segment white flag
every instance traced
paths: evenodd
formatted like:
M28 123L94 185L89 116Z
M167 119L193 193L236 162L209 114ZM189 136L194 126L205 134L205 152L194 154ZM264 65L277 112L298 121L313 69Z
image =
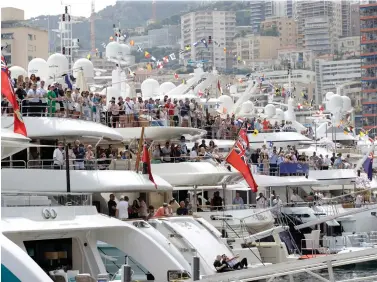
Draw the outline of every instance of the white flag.
M151 59L152 61L156 61L156 58L152 56Z
M169 56L171 60L175 60L176 58L175 54L173 53L169 55Z

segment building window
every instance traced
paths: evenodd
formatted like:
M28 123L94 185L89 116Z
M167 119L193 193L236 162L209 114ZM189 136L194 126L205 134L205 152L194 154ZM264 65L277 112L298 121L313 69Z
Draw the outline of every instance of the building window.
M13 39L13 33L3 33L5 34L1 34L1 39Z
M4 58L8 66L12 64L12 59L11 55L4 55Z
M28 34L28 38L29 40L33 40L33 35L32 34Z
M28 56L28 61L30 62L33 58L33 56Z
M36 35L34 35L34 40L36 40Z
M29 43L28 47L28 51L31 52L35 51L35 49L34 45L30 45Z

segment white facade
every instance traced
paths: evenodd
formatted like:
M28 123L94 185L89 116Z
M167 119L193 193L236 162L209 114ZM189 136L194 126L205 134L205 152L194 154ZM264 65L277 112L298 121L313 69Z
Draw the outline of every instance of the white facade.
M328 92L332 92L336 93L337 87L347 82L354 80L361 80L361 66L360 59L347 60L329 61L319 59L315 61L316 83L316 103L318 104L324 99L324 95Z
M307 47L305 41L305 33L306 21L317 18L322 17L327 17L329 22L331 23L330 27L330 33L333 39L339 38L342 34L342 5L340 1L334 0L297 0L295 4L294 11L294 15L297 20L298 36L298 47Z
M184 50L187 45L191 46L191 50L185 52L184 56L185 60L209 60L210 62L214 61L214 66L219 69L226 69L232 67L233 59L232 49L233 45L233 38L235 35L236 17L235 12L221 11L200 11L186 14L181 17L181 35L182 39L180 48ZM200 41L204 38L208 44L210 35L213 43L207 48ZM196 47L192 46L195 42L199 42Z
M360 52L360 36L354 36L350 37L345 37L338 39L337 46L337 50L339 54L346 54L344 55L351 54L359 54Z
M302 49L301 50L295 49L281 49L279 50L278 51L278 61L279 65L284 65L286 62L290 62L292 67L295 69L296 68L300 68L314 71L314 54L312 50Z
M332 40L331 28L330 28L332 24L330 18L326 16L316 17L310 18L305 21L304 36L305 44L305 48L312 50L315 54L320 55L327 54L331 54L333 49Z

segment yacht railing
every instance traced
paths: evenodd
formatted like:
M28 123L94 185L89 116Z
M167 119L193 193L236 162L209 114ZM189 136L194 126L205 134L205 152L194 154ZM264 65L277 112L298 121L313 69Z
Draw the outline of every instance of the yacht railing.
M60 193L50 192L52 193L44 192L17 192L3 191L1 195L2 199L1 204L2 207L11 207L42 206L92 206L92 194L88 193Z

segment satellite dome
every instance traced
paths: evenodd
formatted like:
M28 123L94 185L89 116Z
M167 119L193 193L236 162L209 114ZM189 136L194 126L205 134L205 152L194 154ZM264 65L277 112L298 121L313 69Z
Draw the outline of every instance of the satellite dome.
M121 54L122 52L122 57L125 57L131 54L131 50L129 46L125 44L120 44Z
M42 79L47 79L48 77L48 67L47 63L44 59L40 58L35 58L31 60L28 65L28 74L29 78L33 73L36 77L40 77Z
M220 109L221 112L225 113L229 113L229 111L231 111L234 105L234 103L231 97L227 95L221 95L219 98L221 104ZM221 110L222 108L222 112Z
M159 94L159 86L160 86L157 80L151 79L147 79L143 81L141 85L141 89L143 97L151 97L155 96Z
M337 94L333 94L327 104L327 109L333 114L338 112L342 110L343 106L343 100L341 96Z
M50 56L47 61L48 70L48 74L49 78L54 79L57 77L62 77L63 74L67 74L69 72L69 68L68 59L64 55L59 53L55 53Z
M166 82L162 83L159 87L159 91L160 95L164 95L173 89L177 87L176 86L174 83L170 82Z
M280 120L284 120L284 111L282 109L278 108L276 110L275 117L273 118Z
M237 93L237 86L235 85L231 85L229 90L230 92L230 94L234 94Z
M106 58L111 59L115 59L120 57L118 56L122 56L122 49L119 43L114 41L115 42L110 42L106 47Z
M325 96L325 100L328 101L329 101L332 96L335 95L333 92L327 92Z
M347 96L341 96L343 101L342 110L345 112L347 112L351 110L352 106L351 99Z
M241 112L244 113L251 113L253 111L254 107L254 106L253 102L249 101L244 102L241 106Z
M271 117L275 116L276 112L276 108L273 104L270 104L266 105L264 109L264 113L266 114L268 118L273 118Z
M76 61L73 66L73 75L76 79L77 77L79 72L81 71L80 69L81 67L85 78L93 78L94 76L94 68L93 63L89 60L85 58L81 58Z
M9 68L9 70L11 73L10 75L12 79L16 79L19 78L17 77L21 75L27 78L28 74L25 69L21 68L23 67L15 66L13 66Z

